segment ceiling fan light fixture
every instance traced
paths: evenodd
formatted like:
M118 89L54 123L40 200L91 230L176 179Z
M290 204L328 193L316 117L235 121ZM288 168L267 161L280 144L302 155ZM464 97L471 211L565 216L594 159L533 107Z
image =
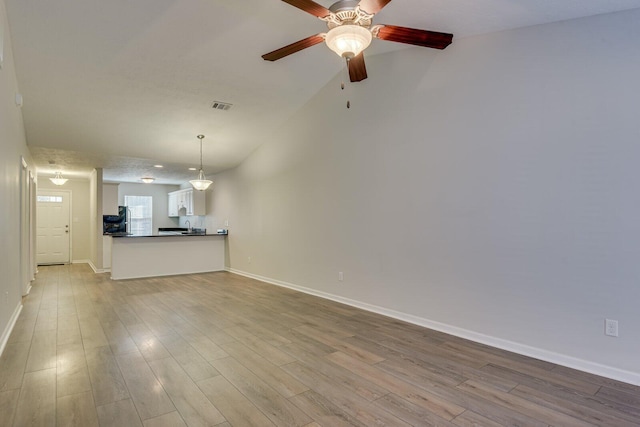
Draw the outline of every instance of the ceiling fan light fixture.
M61 174L61 172L57 171L59 172L56 172L54 177L53 178L49 178L53 184L57 185L58 186L64 185L67 181L68 179L63 178Z
M370 30L362 26L349 24L345 24L331 29L326 33L325 42L328 47L341 57L352 58L359 54L368 47L372 40L372 35Z
M197 137L200 141L200 167L197 179L188 181L194 188L199 191L204 191L212 184L212 180L207 180L205 175L203 171L202 160L202 140L204 137L204 135L198 135Z

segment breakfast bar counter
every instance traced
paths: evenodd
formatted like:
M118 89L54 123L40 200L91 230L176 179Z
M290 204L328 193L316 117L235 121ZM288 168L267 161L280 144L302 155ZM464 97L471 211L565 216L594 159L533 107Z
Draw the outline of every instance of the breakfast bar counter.
M147 236L113 235L111 254L111 279L116 280L160 276L220 271L225 269L225 244L226 234L179 234L175 235L153 235Z

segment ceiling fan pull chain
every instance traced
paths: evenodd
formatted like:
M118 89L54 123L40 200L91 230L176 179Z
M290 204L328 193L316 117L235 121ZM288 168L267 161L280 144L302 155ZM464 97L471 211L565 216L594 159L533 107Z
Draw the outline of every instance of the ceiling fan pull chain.
M345 85L345 81L350 81L349 70L349 62L350 58L346 57L345 60L344 74L347 78L341 82L341 88L344 92L346 86ZM350 102L348 99L346 105L347 109L351 108L350 107Z

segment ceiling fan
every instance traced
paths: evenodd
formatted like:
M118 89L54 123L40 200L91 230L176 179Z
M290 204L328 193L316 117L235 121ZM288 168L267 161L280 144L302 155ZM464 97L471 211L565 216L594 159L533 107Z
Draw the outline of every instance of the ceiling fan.
M324 41L330 49L346 59L351 82L357 82L367 78L363 52L374 37L379 39L438 49L445 49L452 41L452 34L388 25L372 25L374 16L392 0L340 0L327 8L311 0L281 0L289 4L313 15L326 22L329 29L328 33L320 33L306 38L261 56L267 61L275 61L304 49L320 43Z

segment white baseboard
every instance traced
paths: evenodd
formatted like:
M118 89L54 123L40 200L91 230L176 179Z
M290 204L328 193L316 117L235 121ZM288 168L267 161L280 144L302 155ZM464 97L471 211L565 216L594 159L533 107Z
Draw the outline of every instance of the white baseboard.
M291 289L365 310L445 333L476 342L552 363L616 380L635 385L640 385L640 373L624 370L578 358L510 341L423 318L351 299L282 281L230 268L226 268L229 272L262 281L271 284Z
M110 272L111 270L110 268L106 269L97 269L91 260L84 260L82 261L77 261L80 262L86 263L90 266L94 273L98 274L103 273ZM73 262L76 263L76 261Z
M1 356L6 346L11 333L20 314L23 307L21 301L20 301L16 307L5 329L0 337L0 356Z

